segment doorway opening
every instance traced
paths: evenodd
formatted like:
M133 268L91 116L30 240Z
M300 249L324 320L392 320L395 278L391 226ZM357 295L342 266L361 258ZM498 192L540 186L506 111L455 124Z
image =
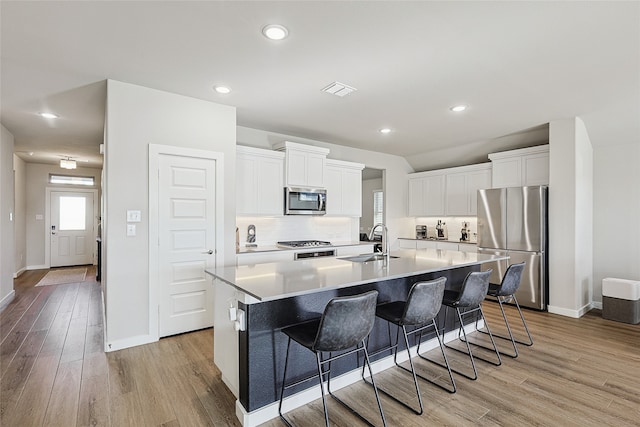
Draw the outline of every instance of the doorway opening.
M366 167L362 171L362 215L360 219L360 240L365 241L369 240L369 235L375 224L384 223L385 219L384 212L384 170ZM374 236L374 241L376 237L382 238L380 236Z

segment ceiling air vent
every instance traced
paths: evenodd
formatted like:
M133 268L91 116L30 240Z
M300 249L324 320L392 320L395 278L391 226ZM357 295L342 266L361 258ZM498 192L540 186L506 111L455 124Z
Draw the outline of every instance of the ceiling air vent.
M343 97L357 90L356 88L347 85L339 82L333 82L321 90L324 92L341 97Z

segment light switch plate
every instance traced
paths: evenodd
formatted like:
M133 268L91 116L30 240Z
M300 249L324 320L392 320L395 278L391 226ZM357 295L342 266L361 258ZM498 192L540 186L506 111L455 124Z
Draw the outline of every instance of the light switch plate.
M137 210L127 210L127 222L140 222L141 220L141 211Z
M135 236L136 234L136 225L134 224L127 224L127 236Z

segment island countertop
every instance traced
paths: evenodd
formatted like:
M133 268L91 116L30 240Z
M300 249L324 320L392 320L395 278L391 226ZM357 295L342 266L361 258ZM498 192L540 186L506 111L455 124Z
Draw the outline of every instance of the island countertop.
M260 302L269 301L319 292L331 289L335 289L414 275L428 273L508 259L508 256L491 255L447 250L426 249L392 251L391 255L398 258L390 258L388 264L382 261L375 261L363 263L332 257L240 266L224 266L205 270L206 273L230 285Z

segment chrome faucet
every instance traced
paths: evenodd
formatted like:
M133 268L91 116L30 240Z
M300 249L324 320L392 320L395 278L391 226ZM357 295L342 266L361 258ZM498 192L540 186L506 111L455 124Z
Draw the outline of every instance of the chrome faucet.
M369 239L371 242L373 239L375 230L379 227L382 227L382 245L383 247L382 254L388 258L390 252L389 245L388 232L388 228L383 223L379 223L374 225L370 232Z

